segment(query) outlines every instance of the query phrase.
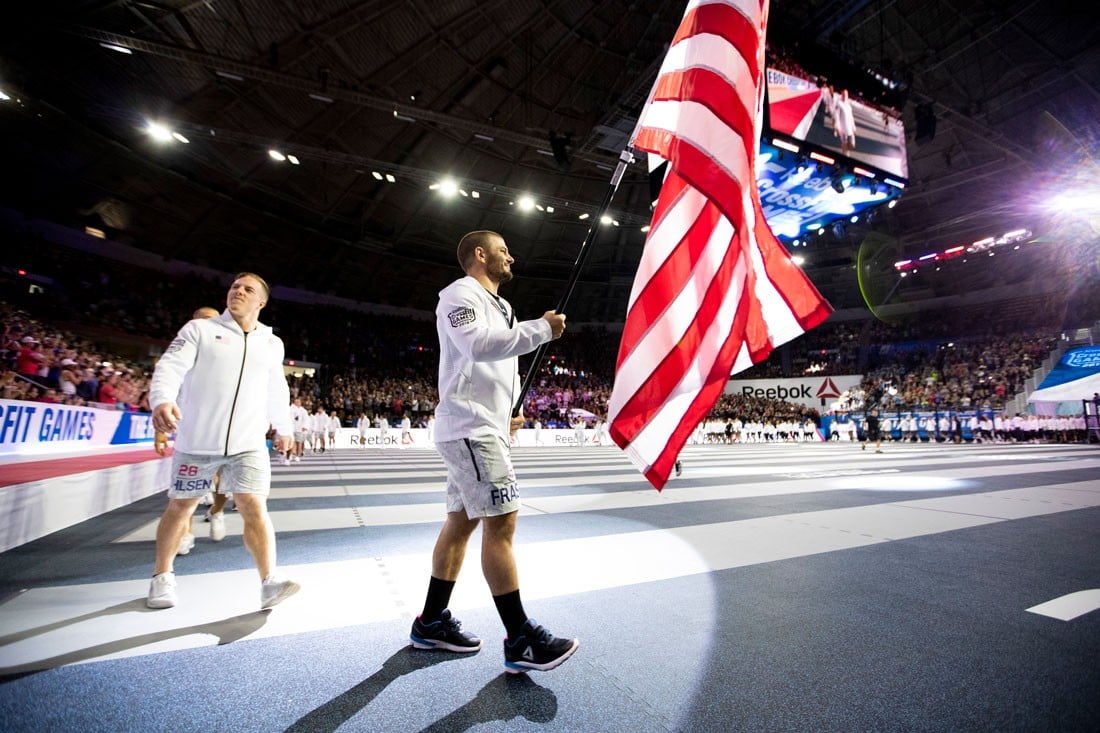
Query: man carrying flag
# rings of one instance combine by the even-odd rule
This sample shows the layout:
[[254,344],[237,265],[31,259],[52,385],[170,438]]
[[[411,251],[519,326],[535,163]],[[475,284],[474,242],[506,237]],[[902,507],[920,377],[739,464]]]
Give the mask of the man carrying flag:
[[651,98],[639,120],[634,147],[669,161],[669,172],[655,208],[653,220],[630,297],[609,408],[610,435],[656,488],[662,489],[695,425],[706,415],[721,394],[731,374],[764,360],[773,348],[822,323],[832,310],[767,228],[755,183],[754,166],[762,114],[767,0],[691,0],[662,65]]

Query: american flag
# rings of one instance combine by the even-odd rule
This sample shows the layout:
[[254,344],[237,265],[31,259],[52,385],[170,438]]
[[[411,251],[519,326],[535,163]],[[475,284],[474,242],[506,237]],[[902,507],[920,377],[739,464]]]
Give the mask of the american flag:
[[763,105],[764,42],[769,0],[691,0],[664,61],[651,98],[640,119],[634,146],[669,161],[669,173],[662,188],[630,298],[609,407],[609,432],[615,441],[658,491],[664,486],[683,445],[723,392],[730,375],[765,359],[774,348],[823,322],[832,310],[770,231],[763,215],[753,172]]

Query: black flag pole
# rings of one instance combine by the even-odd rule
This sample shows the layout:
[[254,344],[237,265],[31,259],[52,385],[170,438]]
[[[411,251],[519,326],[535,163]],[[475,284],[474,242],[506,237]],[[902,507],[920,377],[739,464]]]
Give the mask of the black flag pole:
[[[554,312],[560,314],[564,312],[577,283],[582,269],[589,255],[600,226],[602,217],[609,207],[628,165],[634,161],[632,147],[628,147],[621,152],[618,163],[603,199],[592,219],[592,224],[581,246],[564,292]],[[531,365],[525,377],[516,403],[513,409],[512,417],[520,415],[526,395],[533,382],[551,342],[544,343],[537,348]]]

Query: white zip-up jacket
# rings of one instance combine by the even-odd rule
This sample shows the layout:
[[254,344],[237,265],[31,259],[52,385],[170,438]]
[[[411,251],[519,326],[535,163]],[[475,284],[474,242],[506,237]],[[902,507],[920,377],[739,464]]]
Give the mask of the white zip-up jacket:
[[177,402],[181,414],[174,447],[181,452],[202,455],[230,455],[266,447],[265,436],[271,425],[281,437],[292,434],[289,406],[289,391],[283,371],[284,344],[267,325],[259,324],[246,335],[227,310],[215,318],[193,320],[184,325],[157,364],[150,385],[149,404],[154,409],[165,402]]
[[473,277],[467,276],[456,281],[440,292],[436,315],[440,349],[439,382],[439,403],[435,412],[434,441],[441,442],[483,435],[499,435],[508,441],[511,413],[519,391],[518,357],[553,339],[550,323],[543,319],[516,322],[510,304],[490,293]]

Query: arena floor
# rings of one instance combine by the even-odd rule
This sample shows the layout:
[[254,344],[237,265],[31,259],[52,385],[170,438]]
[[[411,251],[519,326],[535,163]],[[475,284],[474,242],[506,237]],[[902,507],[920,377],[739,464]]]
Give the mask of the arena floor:
[[165,500],[154,496],[0,555],[0,728],[6,731],[926,731],[966,730],[1093,731],[1100,729],[1100,528],[1100,450],[1093,446],[888,444],[881,453],[835,444],[698,446],[684,450],[684,474],[656,493],[614,447],[516,449],[514,458],[525,503],[516,542],[527,612],[557,634],[580,637],[578,654],[554,671],[515,676],[503,673],[502,629],[478,566],[477,535],[451,604],[457,616],[486,642],[472,657],[411,650],[407,632],[426,591],[432,545],[443,514],[441,462],[428,450],[342,450],[275,467],[271,503],[282,571],[304,584],[302,592],[271,611],[259,612],[259,583],[232,514],[226,541],[214,544],[197,518],[198,545],[176,563],[181,604],[162,612],[145,609],[155,524]]

